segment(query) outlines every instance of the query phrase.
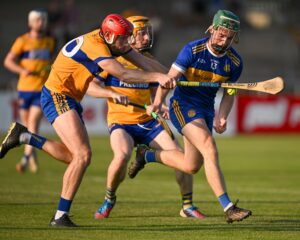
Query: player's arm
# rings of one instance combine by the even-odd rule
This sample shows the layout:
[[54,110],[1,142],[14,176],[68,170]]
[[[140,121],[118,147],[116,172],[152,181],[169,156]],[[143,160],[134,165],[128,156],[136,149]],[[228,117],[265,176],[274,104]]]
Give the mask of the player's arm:
[[114,59],[109,58],[101,61],[98,63],[101,68],[110,74],[113,75],[119,79],[119,80],[130,83],[152,82],[157,82],[161,85],[167,88],[172,88],[176,86],[176,81],[171,77],[166,74],[164,74],[157,72],[150,72],[139,70],[131,69],[127,69],[122,66],[119,62]]
[[235,95],[229,95],[225,89],[223,92],[223,96],[220,103],[219,110],[219,111],[216,115],[214,123],[214,128],[216,132],[221,134],[222,133],[225,131],[226,131],[227,124],[227,120],[230,112],[234,103]]
[[18,62],[17,61],[18,56],[13,52],[11,50],[6,56],[4,62],[4,66],[9,70],[14,73],[21,74],[26,76],[30,74],[32,72],[20,66]]
[[133,64],[146,71],[155,72],[167,73],[168,71],[168,69],[156,60],[154,58],[150,58],[145,56],[144,55],[139,53],[136,51],[133,50],[127,53],[128,54],[123,55],[123,57],[133,63]]
[[128,98],[126,95],[120,94],[108,89],[104,88],[103,83],[98,80],[99,79],[94,78],[89,84],[86,94],[92,97],[99,98],[109,98],[113,99],[114,102],[119,103],[126,105],[128,104]]
[[[160,86],[159,86],[156,92],[155,98],[152,105],[148,109],[150,110],[146,112],[148,113],[148,114],[153,111],[155,112],[159,112],[161,109],[163,102],[164,102],[167,95],[169,91],[169,89],[164,88]],[[181,72],[180,72],[176,69],[172,67],[171,67],[168,74],[170,76],[177,81],[182,74]]]

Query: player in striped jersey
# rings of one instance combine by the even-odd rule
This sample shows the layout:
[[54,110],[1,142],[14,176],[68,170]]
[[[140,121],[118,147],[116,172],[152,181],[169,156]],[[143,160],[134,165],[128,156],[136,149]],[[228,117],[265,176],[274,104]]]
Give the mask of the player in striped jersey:
[[[146,114],[146,111],[130,105],[126,106],[114,102],[112,98],[108,98],[108,111],[107,120],[110,133],[110,141],[114,156],[108,168],[105,199],[95,214],[95,219],[107,218],[116,203],[116,192],[121,182],[125,179],[127,164],[130,159],[133,149],[136,144],[145,144],[156,149],[180,149],[177,143],[173,140],[156,120]],[[113,94],[118,93],[128,97],[131,102],[150,105],[152,98],[155,94],[158,85],[155,83],[147,83],[131,84],[123,82],[111,75],[103,72],[102,76],[107,92]],[[153,58],[149,52],[152,45],[153,36],[152,31],[152,26],[148,18],[144,16],[132,16],[127,19],[134,25],[132,48],[148,57]],[[177,171],[175,173],[182,197],[182,208],[179,214],[183,217],[204,218],[204,216],[193,203],[192,199],[193,195],[193,179],[192,175]],[[138,67],[120,56],[117,60],[128,69],[138,69]]]
[[[31,132],[36,133],[38,132],[39,124],[42,117],[42,112],[40,104],[41,89],[49,74],[50,69],[50,65],[54,51],[54,38],[46,35],[47,21],[47,12],[37,9],[36,9],[29,12],[28,19],[29,32],[26,33],[18,37],[13,44],[4,61],[4,64],[6,68],[15,73],[19,74],[19,79],[17,87],[18,92],[19,114],[21,121]],[[24,148],[24,154],[20,161],[16,166],[17,172],[24,172],[27,168],[28,165],[30,170],[35,173],[38,169],[36,153],[32,146],[26,145]]]
[[[158,151],[148,150],[142,147],[138,148],[137,158],[130,167],[129,176],[133,178],[144,165],[148,162],[158,162],[188,173],[197,173],[203,164],[208,182],[214,193],[217,197],[224,211],[227,222],[240,221],[252,214],[250,210],[240,208],[233,204],[228,196],[223,176],[219,164],[219,158],[216,144],[212,134],[214,120],[214,128],[217,133],[223,133],[226,129],[227,119],[233,104],[235,98],[224,91],[218,114],[215,117],[214,104],[214,100],[218,89],[203,87],[177,87],[170,101],[170,118],[173,124],[177,129],[179,133],[183,135],[184,143],[184,153],[177,151]],[[240,20],[234,13],[224,10],[220,10],[215,14],[212,25],[208,29],[210,37],[194,41],[186,45],[181,51],[170,69],[169,74],[180,81],[224,82],[236,82],[240,76],[243,67],[241,58],[238,54],[231,46],[234,41],[237,42],[240,28]],[[168,91],[159,87],[154,103],[150,109],[149,107],[149,112],[159,110],[162,102]]]
[[[68,164],[63,179],[61,195],[57,210],[50,222],[50,226],[77,227],[69,217],[69,212],[74,198],[79,187],[85,172],[90,163],[92,155],[88,134],[82,118],[82,108],[80,102],[85,94],[91,81],[96,78],[103,70],[127,83],[156,82],[167,88],[173,88],[176,84],[175,79],[163,73],[165,68],[158,62],[152,59],[147,58],[135,51],[130,47],[133,27],[131,23],[118,14],[109,14],[103,20],[100,28],[69,41],[61,50],[53,64],[48,78],[42,90],[41,99],[41,105],[45,116],[52,125],[61,141],[53,141],[28,131],[26,127],[16,122],[12,124],[5,138],[0,147],[0,158],[3,158],[9,150],[21,144],[28,144],[46,152],[55,158]],[[124,68],[114,57],[121,55],[133,62],[138,66],[145,71]]]

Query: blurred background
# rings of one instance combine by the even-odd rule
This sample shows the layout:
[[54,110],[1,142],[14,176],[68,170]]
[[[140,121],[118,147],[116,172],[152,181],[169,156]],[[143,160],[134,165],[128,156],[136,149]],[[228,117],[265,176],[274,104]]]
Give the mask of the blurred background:
[[[154,0],[148,1],[128,0],[124,1],[118,0],[103,1],[89,0],[28,0],[24,1],[10,0],[1,3],[0,26],[1,33],[0,52],[1,65],[0,70],[0,90],[2,96],[14,96],[18,76],[7,71],[3,66],[3,60],[16,37],[27,31],[27,15],[30,10],[36,8],[44,8],[48,10],[49,16],[49,32],[57,38],[58,51],[68,40],[99,27],[102,20],[108,13],[119,13],[126,16],[135,15],[146,15],[150,18],[154,27],[154,46],[153,53],[160,62],[169,68],[183,46],[193,40],[205,37],[205,31],[211,23],[213,16],[219,8],[234,11],[241,19],[241,26],[240,43],[234,46],[243,58],[244,62],[244,70],[239,82],[253,82],[265,80],[281,75],[285,80],[286,88],[280,95],[273,97],[251,92],[240,92],[239,98],[233,118],[234,126],[236,132],[240,131],[237,119],[241,121],[248,121],[262,124],[269,121],[271,126],[258,126],[271,131],[300,132],[300,82],[298,78],[300,71],[300,2],[295,0],[181,0]],[[12,106],[11,112],[4,115],[1,110],[1,130],[6,129],[11,119],[17,119],[16,104],[12,98],[8,97],[10,99],[1,101],[0,107]],[[105,107],[93,110],[86,109],[86,117],[92,119],[99,113],[105,112]],[[247,114],[263,116],[261,120],[245,120],[250,117]],[[248,114],[246,107],[258,102],[262,103],[256,108],[250,109]]]

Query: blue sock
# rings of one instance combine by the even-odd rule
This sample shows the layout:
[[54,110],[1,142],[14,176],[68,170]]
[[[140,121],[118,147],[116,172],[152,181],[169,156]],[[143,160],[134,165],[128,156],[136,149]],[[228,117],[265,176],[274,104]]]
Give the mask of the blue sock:
[[231,205],[231,202],[229,198],[227,193],[225,191],[225,193],[218,197],[218,199],[224,210],[230,203]]
[[46,138],[43,137],[36,134],[33,134],[32,132],[31,137],[29,143],[29,145],[33,146],[39,149],[42,149],[43,146],[46,141]]
[[58,209],[59,211],[66,212],[68,213],[70,209],[72,202],[72,200],[68,200],[61,197],[59,202]]
[[147,150],[145,154],[145,159],[147,163],[153,162],[157,162],[156,161],[155,151],[151,150]]

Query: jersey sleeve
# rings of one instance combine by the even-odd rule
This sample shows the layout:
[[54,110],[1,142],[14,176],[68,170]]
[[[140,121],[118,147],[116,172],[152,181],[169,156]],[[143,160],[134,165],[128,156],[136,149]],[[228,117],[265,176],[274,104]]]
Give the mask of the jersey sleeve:
[[243,63],[241,59],[240,62],[240,63],[238,67],[236,67],[232,73],[232,74],[228,82],[233,82],[231,83],[237,82],[242,72],[243,68]]
[[18,37],[13,44],[10,51],[17,55],[21,55],[23,52],[23,41],[21,37]]
[[179,72],[184,73],[191,64],[192,62],[192,50],[190,45],[189,44],[183,47],[183,48],[178,55],[175,61],[172,65],[172,67],[178,70]]

